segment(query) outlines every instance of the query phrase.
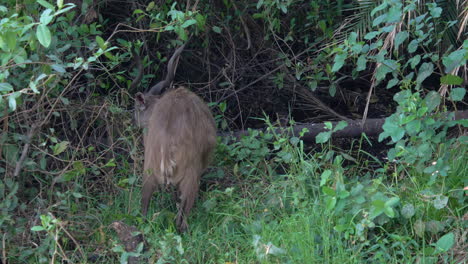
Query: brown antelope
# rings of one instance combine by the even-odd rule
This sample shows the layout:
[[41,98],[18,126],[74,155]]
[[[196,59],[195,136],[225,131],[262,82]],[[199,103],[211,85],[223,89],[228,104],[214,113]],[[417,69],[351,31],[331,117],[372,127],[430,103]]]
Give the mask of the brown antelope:
[[[169,61],[166,78],[152,87],[145,93],[137,93],[135,99],[135,119],[137,126],[147,129],[144,138],[144,170],[141,205],[143,216],[147,214],[148,208],[153,192],[160,186],[172,184],[177,187],[177,191],[180,202],[176,222],[178,230],[184,232],[187,228],[187,217],[193,205],[198,193],[201,174],[207,167],[216,144],[216,131],[215,122],[210,110],[203,100],[194,93],[183,87],[170,89],[175,73],[177,62],[185,44],[177,49]],[[138,76],[132,84],[140,81],[142,77]],[[140,62],[139,67],[140,75],[142,71]],[[168,91],[164,92],[167,87]]]

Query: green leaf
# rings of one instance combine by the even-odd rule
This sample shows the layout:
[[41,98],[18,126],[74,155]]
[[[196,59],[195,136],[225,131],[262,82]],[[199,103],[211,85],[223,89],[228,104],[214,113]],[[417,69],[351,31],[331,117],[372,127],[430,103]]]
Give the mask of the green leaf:
[[47,230],[42,226],[33,226],[31,229],[31,231],[38,232],[38,231],[42,231]]
[[67,141],[63,141],[53,146],[53,154],[56,155],[57,155],[61,153],[66,150],[69,144],[69,142]]
[[451,100],[456,101],[462,101],[466,93],[466,89],[464,88],[453,88],[450,93],[450,96]]
[[357,63],[357,71],[361,71],[366,69],[366,66],[367,60],[365,55],[360,55],[362,56],[359,56]]
[[367,33],[364,37],[364,39],[369,40],[373,39],[374,38],[381,33],[377,31],[375,31]]
[[407,219],[408,219],[414,216],[415,214],[415,209],[413,204],[409,203],[404,205],[401,211],[402,216]]
[[398,125],[397,120],[393,120],[395,119],[395,116],[390,116],[392,117],[386,118],[384,125],[382,127],[385,132],[389,135],[391,136],[393,142],[396,142],[403,138],[403,137],[405,134],[405,130],[401,127]]
[[51,65],[52,69],[53,69],[57,72],[61,73],[65,73],[66,71],[64,67],[62,66],[64,65],[57,64],[53,64]]
[[439,106],[441,101],[441,97],[440,94],[434,91],[432,91],[428,93],[424,100],[425,103],[428,109],[428,112],[431,112]]
[[52,20],[54,17],[55,16],[51,13],[54,12],[50,9],[47,9],[43,11],[40,18],[40,23],[44,25],[48,25]]
[[344,64],[345,61],[347,57],[347,53],[343,52],[343,53],[336,54],[335,58],[334,59],[334,64],[332,68],[332,72],[336,72],[340,70]]
[[466,50],[462,49],[450,53],[448,56],[444,56],[442,60],[443,63],[446,68],[445,69],[445,73],[449,73],[453,71],[455,68],[463,65],[466,64]]
[[418,219],[419,220],[416,220],[413,226],[414,229],[416,234],[420,237],[422,237],[424,236],[425,228],[425,224],[422,220]]
[[395,217],[395,212],[392,207],[385,207],[384,210],[384,212],[388,217],[393,218]]
[[461,85],[463,82],[463,78],[460,77],[455,75],[449,74],[446,75],[440,78],[440,82],[443,84],[450,85]]
[[22,94],[19,92],[15,92],[11,94],[8,97],[9,107],[11,111],[15,111],[17,106],[17,104],[16,99]]
[[408,51],[409,53],[413,53],[417,50],[419,42],[417,42],[419,41],[415,39],[411,41],[408,46]]
[[39,92],[37,88],[36,83],[32,81],[30,81],[29,87],[34,93],[38,94]]
[[446,206],[448,202],[448,198],[447,196],[437,195],[433,201],[433,203],[434,207],[438,210],[442,209]]
[[182,28],[186,28],[192,25],[197,23],[198,22],[194,19],[191,19],[186,21],[182,24]]
[[326,184],[332,173],[332,171],[330,170],[325,170],[321,175],[320,187],[321,186],[322,186]]
[[221,32],[222,31],[220,27],[214,26],[213,25],[212,29],[214,32],[220,34]]
[[400,199],[399,197],[393,197],[391,198],[385,202],[385,206],[387,207],[391,207],[395,206],[399,203]]
[[152,10],[155,6],[155,2],[153,1],[151,1],[146,8],[146,12],[147,10],[148,12]]
[[410,62],[411,68],[414,69],[415,69],[415,68],[419,63],[421,60],[421,56],[419,55],[417,55],[413,57],[407,62]]
[[64,2],[63,0],[57,0],[57,5],[59,9],[63,8]]
[[378,12],[386,8],[388,4],[387,5],[387,1],[384,1],[383,3],[375,8],[371,11],[371,16],[373,16]]
[[334,208],[335,208],[337,201],[336,197],[331,197],[329,196],[325,198],[325,202],[327,210],[329,210],[329,211],[333,209]]
[[103,38],[99,36],[96,36],[96,43],[98,44],[99,48],[103,50],[104,52],[107,48],[107,46]]
[[381,15],[374,19],[373,22],[372,26],[375,27],[382,23],[386,21],[387,17],[387,14],[385,13]]
[[421,65],[418,72],[417,79],[416,78],[417,83],[421,83],[428,77],[432,74],[434,70],[434,66],[433,63],[429,62],[426,62]]
[[339,121],[335,128],[334,127],[333,132],[336,132],[341,130],[348,126],[348,123],[345,121]]
[[51,41],[51,35],[50,31],[46,25],[40,24],[37,28],[36,35],[39,41],[43,46],[47,48],[50,45]]
[[330,138],[331,136],[331,132],[329,131],[325,132],[323,132],[319,133],[316,137],[316,143],[323,143],[327,142]]
[[7,83],[0,83],[0,92],[6,93],[12,91],[13,91],[13,86],[11,84]]
[[436,243],[436,245],[437,249],[443,252],[447,252],[449,250],[454,246],[455,242],[455,237],[454,233],[451,232],[441,237]]
[[4,36],[4,40],[6,40],[7,45],[10,51],[14,51],[16,49],[17,37],[17,36],[15,32],[7,31]]
[[418,120],[413,120],[406,125],[406,130],[411,132],[416,133],[420,132],[421,128],[421,120],[420,120],[416,119]]
[[395,79],[390,80],[387,84],[386,88],[389,89],[393,87],[399,83],[399,80],[397,78],[393,78]]
[[442,12],[442,8],[439,7],[438,8],[436,3],[430,3],[426,5],[429,7],[430,13],[433,18],[438,18],[440,17]]
[[402,13],[401,6],[399,6],[395,5],[389,9],[386,21],[388,23],[392,23],[399,22],[401,19]]
[[398,50],[398,47],[409,37],[409,33],[406,31],[401,31],[396,34],[394,42],[395,48],[395,50]]
[[43,6],[44,7],[48,9],[55,10],[55,7],[51,4],[44,0],[37,0],[36,2]]
[[315,91],[318,86],[318,84],[316,80],[311,80],[311,81],[307,83],[310,90],[311,89],[313,91]]

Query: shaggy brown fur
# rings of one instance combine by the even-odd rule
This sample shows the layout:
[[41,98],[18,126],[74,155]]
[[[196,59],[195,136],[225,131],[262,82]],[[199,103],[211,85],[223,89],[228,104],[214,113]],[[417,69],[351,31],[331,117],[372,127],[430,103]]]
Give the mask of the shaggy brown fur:
[[158,186],[171,184],[177,187],[178,192],[181,203],[178,211],[176,223],[179,231],[185,231],[188,225],[186,219],[193,205],[199,190],[199,183],[201,175],[208,165],[213,151],[216,145],[216,129],[214,119],[208,107],[197,95],[183,87],[165,93],[162,97],[154,95],[137,95],[136,106],[138,115],[137,122],[142,126],[148,128],[144,137],[145,154],[142,199],[142,211],[145,216],[153,193]]

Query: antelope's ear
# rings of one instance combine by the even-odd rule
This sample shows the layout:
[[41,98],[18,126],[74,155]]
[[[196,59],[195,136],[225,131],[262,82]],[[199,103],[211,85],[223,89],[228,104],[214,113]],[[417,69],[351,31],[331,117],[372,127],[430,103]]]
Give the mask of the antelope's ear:
[[137,93],[136,93],[135,97],[135,101],[140,104],[145,105],[145,97],[143,93],[139,92]]

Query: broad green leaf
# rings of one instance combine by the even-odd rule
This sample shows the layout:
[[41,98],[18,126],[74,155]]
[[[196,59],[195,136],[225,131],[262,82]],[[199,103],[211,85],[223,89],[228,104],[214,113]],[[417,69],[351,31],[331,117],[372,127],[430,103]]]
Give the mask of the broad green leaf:
[[409,61],[412,69],[416,69],[415,68],[419,63],[421,60],[421,56],[419,55],[415,55],[417,56],[412,57]]
[[436,243],[436,245],[437,249],[443,252],[447,252],[449,250],[454,246],[455,242],[455,237],[454,233],[451,232],[441,237]]
[[466,89],[464,88],[453,88],[450,93],[450,98],[454,101],[462,101],[466,93]]
[[322,186],[326,184],[332,173],[332,171],[330,170],[325,170],[321,175],[320,187],[321,186]]
[[420,132],[421,126],[421,120],[417,119],[415,120],[413,120],[406,125],[406,129],[411,132],[416,133]]
[[418,72],[417,79],[416,78],[417,83],[421,83],[428,77],[432,74],[434,70],[434,66],[433,63],[429,62],[426,62],[421,65]]
[[64,2],[63,0],[57,0],[57,5],[59,9],[63,8]]
[[318,84],[316,80],[313,80],[307,83],[310,90],[311,89],[313,91],[315,91],[318,86]]
[[443,84],[450,85],[461,85],[463,82],[463,78],[460,77],[455,75],[449,74],[446,75],[440,78],[440,82]]
[[445,67],[445,73],[449,73],[453,71],[455,68],[463,65],[466,64],[466,50],[462,49],[450,53],[448,56],[443,57],[442,61]]
[[48,9],[55,10],[55,7],[51,4],[44,0],[37,0],[35,1],[44,7]]
[[13,86],[9,83],[0,83],[0,92],[6,93],[9,92],[13,91]]
[[422,220],[418,219],[419,220],[416,220],[413,226],[415,232],[419,237],[423,237],[424,236],[425,228],[425,224]]
[[155,6],[155,2],[153,1],[151,1],[146,8],[147,13],[148,12],[152,10],[153,10],[153,9]]
[[334,64],[332,68],[332,72],[336,72],[340,70],[344,64],[345,61],[347,57],[347,53],[343,52],[343,53],[336,54],[335,58],[334,59]]
[[33,226],[31,229],[31,231],[38,232],[38,231],[42,231],[46,230],[44,227],[40,226]]
[[428,3],[427,5],[429,9],[430,13],[433,18],[437,18],[441,16],[442,10],[443,9],[439,7],[438,8],[436,3]]
[[374,16],[377,12],[381,11],[386,8],[388,4],[387,5],[387,1],[384,1],[384,2],[375,8],[371,11],[371,16]]
[[52,20],[54,16],[52,13],[53,11],[51,9],[47,9],[43,11],[40,18],[40,23],[44,25],[48,25]]
[[345,121],[339,121],[335,128],[334,127],[333,132],[336,132],[341,130],[348,126],[348,123]]
[[384,212],[388,217],[393,218],[395,217],[395,212],[392,207],[385,207],[384,210]]
[[357,71],[362,71],[366,69],[366,66],[367,60],[365,55],[360,55],[362,56],[359,56],[357,63]]
[[57,155],[61,153],[66,150],[69,144],[69,142],[67,141],[63,141],[53,146],[53,154],[56,155]]
[[433,201],[433,204],[435,208],[439,210],[445,208],[448,202],[448,198],[447,196],[437,195]]
[[391,136],[393,142],[396,142],[403,138],[403,137],[405,134],[405,130],[400,126],[398,124],[393,116],[390,117],[386,119],[384,124],[382,127],[385,132],[389,135]]
[[395,50],[398,50],[398,47],[409,37],[409,33],[406,31],[401,31],[396,34],[394,42],[395,48]]
[[30,81],[29,87],[34,93],[38,94],[39,92],[37,88],[36,83],[32,81]]
[[410,204],[405,204],[401,210],[401,213],[404,218],[408,219],[414,216],[415,214],[415,209],[413,205],[414,204],[408,203]]
[[386,21],[388,23],[392,23],[399,22],[401,19],[402,13],[401,6],[396,5],[394,6],[393,6],[389,9]]
[[107,48],[107,46],[103,38],[99,36],[96,36],[96,43],[98,44],[99,48],[101,48],[104,52]]
[[197,23],[198,22],[194,19],[191,19],[186,21],[182,24],[182,28],[186,28],[192,25]]
[[369,40],[373,39],[374,38],[381,33],[377,31],[375,31],[367,33],[364,37],[364,39]]
[[337,201],[336,197],[331,197],[329,196],[325,198],[325,202],[327,210],[329,210],[329,211],[333,209],[334,208],[335,208]]
[[393,197],[391,198],[385,202],[385,206],[387,207],[391,207],[395,206],[400,202],[400,198],[398,197]]
[[[9,31],[5,33],[4,36],[5,39],[8,47],[10,51],[14,51],[16,48],[17,38],[17,34],[15,32]],[[0,40],[1,42],[1,37]]]
[[221,32],[221,28],[217,26],[213,26],[212,29],[214,32],[220,34]]
[[399,80],[396,78],[394,78],[390,80],[387,84],[386,88],[389,89],[393,87],[399,83]]
[[50,45],[51,41],[51,35],[50,31],[46,25],[40,24],[37,28],[36,35],[39,41],[43,46],[47,48]]
[[415,39],[411,41],[408,46],[408,51],[409,53],[413,53],[417,50],[419,42],[417,42],[419,41]]
[[428,109],[428,112],[431,112],[439,106],[441,101],[441,97],[440,94],[434,91],[432,91],[428,93],[424,100]]
[[316,137],[316,143],[324,143],[328,141],[329,140],[331,136],[331,132],[327,131],[328,132],[323,132],[319,133]]
[[53,69],[58,72],[61,73],[65,73],[66,71],[64,67],[62,66],[64,65],[57,64],[53,64],[51,65],[52,69]]
[[381,15],[374,19],[373,22],[372,26],[375,27],[377,26],[385,21],[386,21],[387,17],[387,14],[385,13]]

